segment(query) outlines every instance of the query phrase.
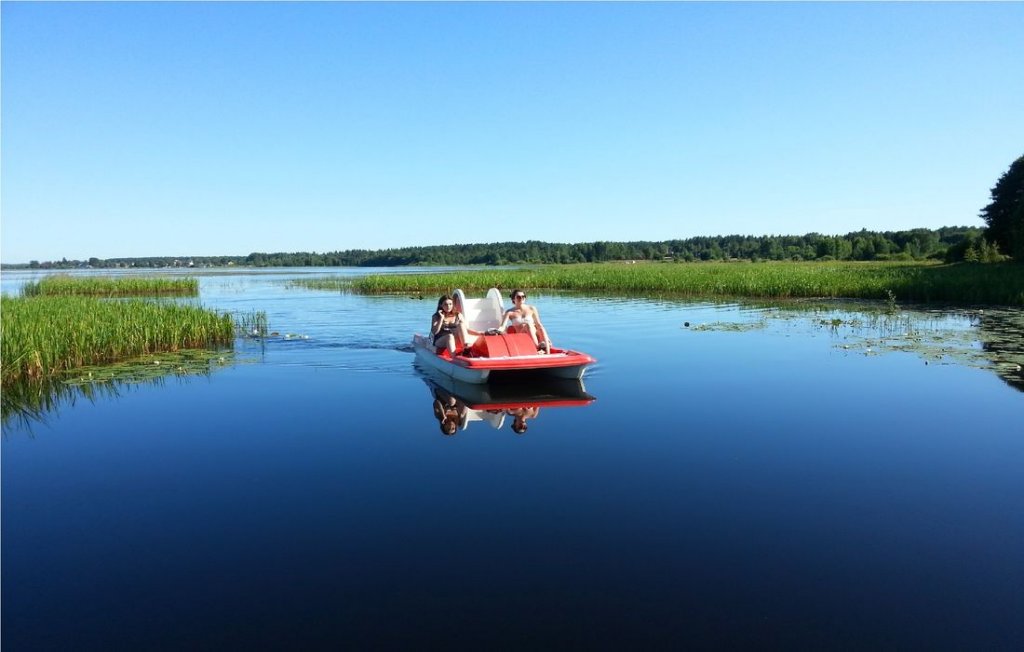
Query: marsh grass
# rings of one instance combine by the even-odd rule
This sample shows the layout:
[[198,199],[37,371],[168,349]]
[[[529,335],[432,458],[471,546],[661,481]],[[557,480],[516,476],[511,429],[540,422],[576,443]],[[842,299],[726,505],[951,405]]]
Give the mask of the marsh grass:
[[59,274],[44,277],[38,281],[27,283],[22,290],[23,296],[84,296],[107,297],[174,296],[197,296],[199,292],[198,280],[193,278],[116,277],[98,276],[73,276],[65,274]]
[[265,312],[260,311],[252,313],[237,315],[234,320],[238,334],[244,337],[266,337],[269,331],[267,318]]
[[1024,266],[1012,264],[962,264],[952,265],[882,262],[858,263],[785,262],[737,263],[665,263],[562,265],[527,268],[496,268],[433,274],[383,274],[352,278],[313,278],[294,281],[295,285],[315,289],[346,290],[369,294],[402,293],[431,295],[449,292],[455,288],[479,293],[490,287],[534,289],[549,289],[641,295],[671,295],[697,297],[736,297],[781,299],[804,298],[839,298],[881,300],[896,306],[896,302],[982,303],[1006,305],[1024,305]]
[[232,316],[189,305],[133,299],[110,301],[90,297],[70,296],[4,297],[0,301],[0,345],[2,352],[2,385],[5,391],[18,382],[36,382],[90,365],[105,365],[159,352],[174,352],[186,349],[213,349],[230,347],[234,341],[236,326]]

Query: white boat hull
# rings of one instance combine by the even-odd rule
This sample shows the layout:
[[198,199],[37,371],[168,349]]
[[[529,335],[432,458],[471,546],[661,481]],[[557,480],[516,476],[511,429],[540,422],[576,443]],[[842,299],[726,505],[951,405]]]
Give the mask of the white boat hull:
[[446,356],[438,355],[434,346],[426,336],[416,334],[413,339],[413,345],[418,363],[425,368],[430,369],[460,382],[471,384],[483,384],[491,380],[494,373],[504,375],[514,373],[534,373],[557,379],[581,380],[588,366],[594,362],[593,358],[573,351],[567,351],[563,353],[527,355],[486,359],[474,358],[465,359],[460,356],[454,360]]
[[423,366],[441,373],[446,376],[458,381],[471,384],[482,384],[488,381],[490,374],[490,370],[469,369],[457,365],[449,360],[437,355],[435,348],[425,336],[415,334],[413,344],[417,361]]

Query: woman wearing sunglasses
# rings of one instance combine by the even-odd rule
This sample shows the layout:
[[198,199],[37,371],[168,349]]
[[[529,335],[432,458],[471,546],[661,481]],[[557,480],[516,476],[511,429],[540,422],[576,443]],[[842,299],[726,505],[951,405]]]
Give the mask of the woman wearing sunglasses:
[[516,333],[529,332],[539,352],[544,353],[550,353],[551,345],[546,330],[540,320],[539,314],[536,308],[526,303],[526,293],[516,288],[510,295],[513,302],[513,307],[506,311],[498,330],[503,332]]

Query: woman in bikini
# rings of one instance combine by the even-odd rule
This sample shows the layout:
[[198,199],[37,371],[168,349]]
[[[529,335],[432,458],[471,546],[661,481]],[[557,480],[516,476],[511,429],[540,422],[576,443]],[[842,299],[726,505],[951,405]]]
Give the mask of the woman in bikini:
[[434,346],[441,349],[447,349],[451,355],[455,355],[457,351],[462,351],[465,347],[469,332],[462,314],[454,309],[454,302],[451,296],[445,295],[439,298],[436,312],[432,315],[431,326],[431,332]]
[[513,302],[513,307],[505,312],[502,322],[498,329],[499,331],[513,333],[521,333],[526,332],[530,334],[539,352],[544,353],[551,353],[551,344],[545,328],[541,322],[537,309],[525,303],[526,295],[522,290],[514,289],[510,295]]

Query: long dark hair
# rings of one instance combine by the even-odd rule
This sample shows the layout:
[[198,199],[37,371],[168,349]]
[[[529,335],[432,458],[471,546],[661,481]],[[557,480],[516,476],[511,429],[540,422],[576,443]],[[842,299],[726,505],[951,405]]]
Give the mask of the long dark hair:
[[453,309],[454,307],[454,298],[448,295],[443,295],[438,299],[437,309],[440,310],[442,309],[445,302],[450,300],[453,301]]

